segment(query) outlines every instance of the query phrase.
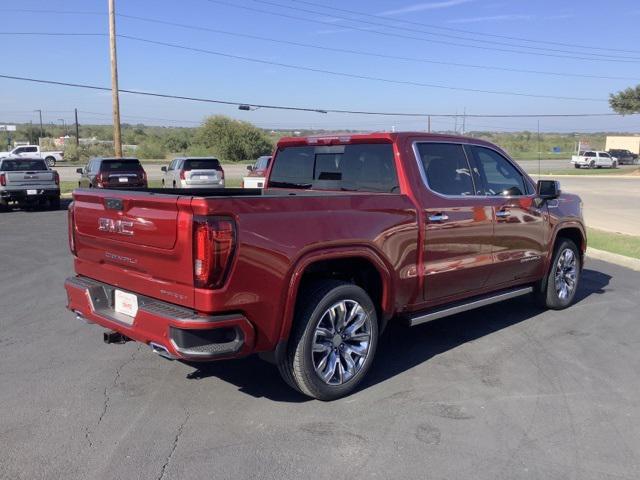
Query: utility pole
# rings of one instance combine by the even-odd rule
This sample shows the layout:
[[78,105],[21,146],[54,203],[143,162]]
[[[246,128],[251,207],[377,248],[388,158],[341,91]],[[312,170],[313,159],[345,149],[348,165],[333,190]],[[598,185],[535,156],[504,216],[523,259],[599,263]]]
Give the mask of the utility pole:
[[120,116],[119,95],[117,65],[116,42],[115,9],[115,0],[108,0],[109,8],[109,25],[110,47],[111,76],[112,94],[112,100],[114,137],[114,152],[116,157],[121,158],[123,155],[122,150]]
[[466,106],[463,111],[462,128],[462,135],[465,135],[466,123]]
[[431,117],[429,114],[428,119],[428,133],[431,133]]
[[38,112],[39,113],[40,131],[40,138],[43,138],[44,136],[43,124],[42,117],[42,110],[40,109],[36,109],[38,110],[34,110],[34,112]]
[[79,147],[79,132],[78,113],[77,108],[74,109],[75,117],[75,122],[76,142],[76,146]]

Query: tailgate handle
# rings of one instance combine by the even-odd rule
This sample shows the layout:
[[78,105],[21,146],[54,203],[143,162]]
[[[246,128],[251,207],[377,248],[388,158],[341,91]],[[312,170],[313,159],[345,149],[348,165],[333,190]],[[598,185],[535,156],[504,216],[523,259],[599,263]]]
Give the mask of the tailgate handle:
[[105,198],[105,205],[106,209],[113,210],[117,210],[122,211],[124,208],[123,201],[120,199],[111,198],[107,198],[106,200]]

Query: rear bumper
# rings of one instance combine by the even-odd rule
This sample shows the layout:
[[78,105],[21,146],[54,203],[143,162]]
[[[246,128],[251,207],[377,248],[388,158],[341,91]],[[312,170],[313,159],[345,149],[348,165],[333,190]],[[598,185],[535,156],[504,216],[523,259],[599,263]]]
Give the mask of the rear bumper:
[[181,180],[180,182],[181,188],[187,188],[191,189],[200,188],[225,188],[225,179],[220,179],[222,180],[206,182],[199,181]]
[[[60,197],[60,189],[41,188],[35,187],[32,189],[0,190],[0,199],[7,202],[15,201],[20,202],[39,201],[43,199],[54,198]],[[36,190],[36,194],[29,194],[27,193],[32,190]]]
[[115,312],[113,305],[115,287],[83,276],[69,277],[65,282],[68,300],[67,308],[86,321],[116,331],[129,338],[150,345],[158,352],[158,346],[165,350],[169,358],[193,361],[206,361],[244,356],[252,352],[255,339],[254,329],[248,320],[241,314],[229,314],[204,316],[186,308],[147,297],[138,295],[138,309],[135,319]]

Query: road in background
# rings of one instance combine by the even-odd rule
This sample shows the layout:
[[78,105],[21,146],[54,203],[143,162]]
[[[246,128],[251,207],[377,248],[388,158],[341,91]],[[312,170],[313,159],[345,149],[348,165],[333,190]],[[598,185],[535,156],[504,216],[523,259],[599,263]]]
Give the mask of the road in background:
[[100,328],[77,320],[65,308],[64,278],[72,273],[66,233],[66,212],[16,212],[0,214],[0,406],[0,478],[17,479],[248,478],[300,479],[443,478],[483,480],[544,478],[592,480],[637,478],[640,461],[640,329],[638,325],[640,273],[593,260],[587,264],[576,305],[564,311],[541,311],[524,298],[435,321],[410,330],[392,323],[382,339],[375,362],[361,390],[349,397],[331,403],[308,400],[292,391],[280,378],[275,367],[253,357],[197,367],[162,359],[140,344],[104,345]]

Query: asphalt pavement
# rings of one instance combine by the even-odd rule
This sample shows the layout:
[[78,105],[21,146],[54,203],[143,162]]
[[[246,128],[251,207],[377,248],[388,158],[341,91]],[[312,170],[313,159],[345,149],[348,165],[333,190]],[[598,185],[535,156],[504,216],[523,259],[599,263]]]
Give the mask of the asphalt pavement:
[[65,308],[64,278],[73,271],[67,245],[65,212],[15,212],[0,215],[0,479],[252,479],[412,478],[493,480],[544,479],[637,479],[640,468],[640,288],[640,274],[611,264],[589,260],[580,286],[577,304],[562,312],[538,310],[525,297],[430,323],[411,329],[392,324],[383,337],[370,376],[358,393],[330,404],[306,399],[290,390],[272,366],[252,357],[197,367],[165,360],[139,344],[104,345],[99,327],[78,321]]

